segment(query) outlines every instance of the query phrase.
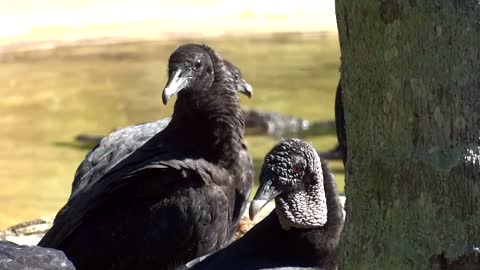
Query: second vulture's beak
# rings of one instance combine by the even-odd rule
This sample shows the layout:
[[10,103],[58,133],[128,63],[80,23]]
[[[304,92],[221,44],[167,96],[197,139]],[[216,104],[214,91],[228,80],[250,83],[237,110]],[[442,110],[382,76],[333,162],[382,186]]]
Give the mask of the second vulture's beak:
[[241,79],[241,81],[240,85],[239,85],[237,90],[241,93],[245,94],[248,98],[251,98],[253,91],[253,90],[252,86],[243,79]]

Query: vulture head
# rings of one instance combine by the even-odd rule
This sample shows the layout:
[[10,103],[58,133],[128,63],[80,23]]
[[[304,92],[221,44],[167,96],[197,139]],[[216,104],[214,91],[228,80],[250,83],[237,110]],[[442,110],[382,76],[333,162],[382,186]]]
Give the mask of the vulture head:
[[165,105],[170,98],[182,91],[204,91],[210,88],[215,80],[215,65],[223,65],[224,69],[229,72],[236,85],[236,90],[250,97],[252,93],[252,87],[242,77],[239,69],[227,61],[215,62],[211,55],[214,51],[205,45],[191,44],[186,44],[177,48],[172,54],[169,59],[168,70],[168,80],[162,95],[162,100]]
[[320,159],[314,147],[308,143],[298,139],[286,139],[277,145],[266,155],[260,175],[260,185],[250,206],[249,212],[251,220],[270,200],[275,199],[275,210],[278,216],[282,228],[287,230],[291,228],[312,228],[324,226],[327,221],[327,207],[324,186],[324,178]]

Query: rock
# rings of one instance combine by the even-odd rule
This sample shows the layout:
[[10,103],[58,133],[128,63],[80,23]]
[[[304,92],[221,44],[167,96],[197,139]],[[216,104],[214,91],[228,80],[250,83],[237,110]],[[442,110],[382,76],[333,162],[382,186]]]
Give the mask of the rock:
[[74,270],[75,268],[73,264],[68,260],[63,252],[58,250],[34,246],[21,246],[8,241],[0,241],[0,269],[9,270],[20,270],[24,269],[27,270],[31,269],[58,270]]
[[264,134],[274,136],[279,138],[285,135],[290,134],[296,134],[301,131],[308,130],[310,126],[309,121],[299,118],[281,114],[280,113],[251,109],[245,109],[245,116],[246,134]]
[[49,230],[53,223],[53,217],[43,217],[40,218],[24,222],[10,227],[5,230],[0,231],[0,239],[10,241],[22,245],[36,245],[47,231]]

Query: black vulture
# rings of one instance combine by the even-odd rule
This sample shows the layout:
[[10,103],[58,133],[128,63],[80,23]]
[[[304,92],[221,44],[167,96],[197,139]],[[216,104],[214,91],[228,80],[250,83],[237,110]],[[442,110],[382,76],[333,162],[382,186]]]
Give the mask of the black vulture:
[[238,184],[251,185],[253,180],[253,168],[252,161],[242,142],[244,130],[244,115],[240,107],[233,76],[220,57],[206,45],[187,44],[180,46],[169,58],[169,78],[162,96],[164,104],[174,95],[178,95],[171,120],[166,127],[100,177],[78,188],[56,216],[53,226],[38,245],[62,249],[78,269],[171,269],[189,260],[221,248],[229,243],[239,219],[233,213],[242,207],[234,204],[238,201],[235,194]]
[[[104,137],[99,139],[98,143],[87,154],[77,169],[72,184],[71,197],[75,194],[78,189],[81,189],[91,181],[95,181],[101,177],[118,163],[136,150],[155,135],[164,129],[170,122],[172,118],[165,118],[157,121],[149,122],[130,126],[116,130]],[[243,78],[240,70],[227,60],[223,60],[223,62],[231,74],[234,80],[237,91],[251,97],[253,89]],[[248,194],[244,194],[248,197],[250,190],[248,188]],[[244,151],[248,154],[245,146]]]
[[75,270],[74,265],[66,258],[64,253],[61,251],[49,248],[45,248],[37,246],[23,246],[7,241],[0,241],[0,269],[5,270],[26,270],[30,269],[55,270]]
[[260,185],[250,207],[251,220],[270,200],[275,199],[276,209],[238,240],[209,256],[194,260],[186,264],[183,269],[228,269],[232,270],[249,269],[303,269],[307,268],[336,269],[337,265],[336,258],[339,240],[343,224],[343,212],[332,175],[325,162],[320,159],[315,149],[309,144],[298,139],[287,139],[275,146],[266,156],[260,176]]
[[343,89],[339,80],[336,92],[335,101],[335,123],[337,135],[338,145],[334,148],[326,152],[320,153],[319,154],[322,158],[333,159],[341,158],[345,166],[347,158],[347,142],[345,124],[344,110],[343,101]]

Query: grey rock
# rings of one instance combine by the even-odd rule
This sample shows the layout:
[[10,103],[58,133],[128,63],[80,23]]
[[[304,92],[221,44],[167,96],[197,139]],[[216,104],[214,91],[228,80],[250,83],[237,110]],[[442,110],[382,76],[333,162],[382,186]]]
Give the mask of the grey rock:
[[75,268],[73,264],[68,260],[63,252],[53,249],[34,246],[23,246],[7,241],[0,241],[0,269],[5,270],[35,270],[39,269],[48,270],[74,270]]

